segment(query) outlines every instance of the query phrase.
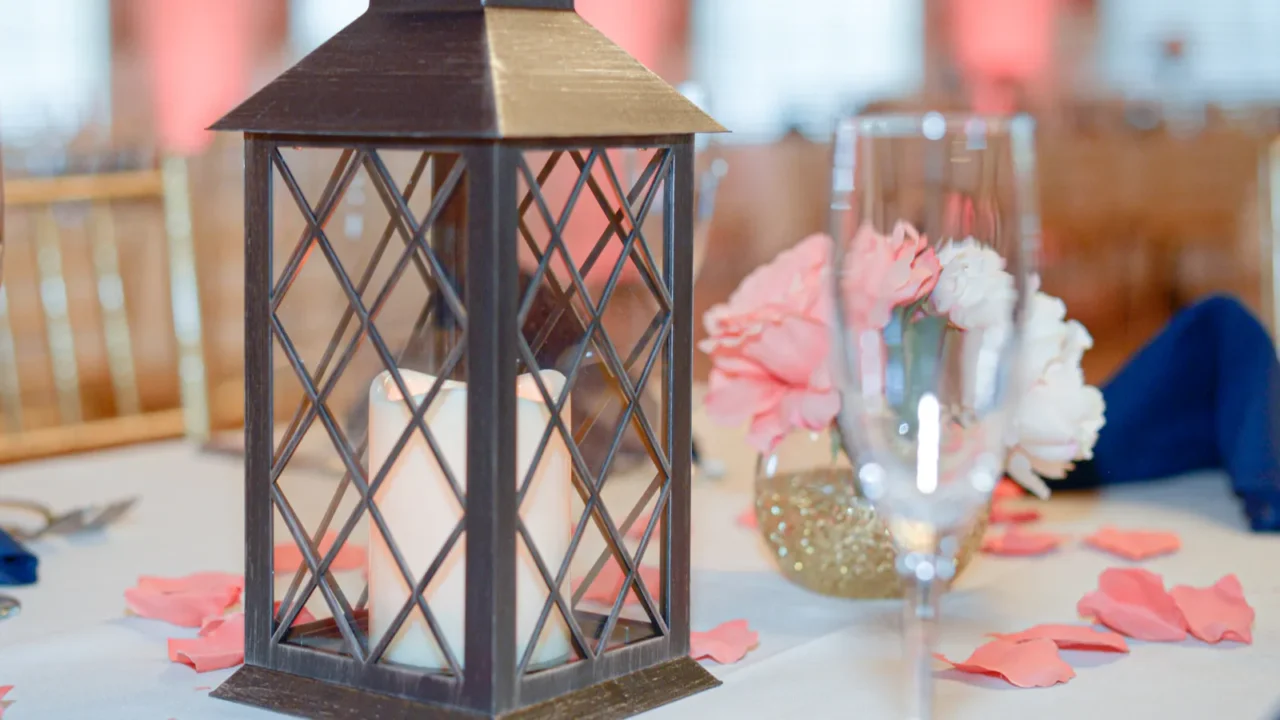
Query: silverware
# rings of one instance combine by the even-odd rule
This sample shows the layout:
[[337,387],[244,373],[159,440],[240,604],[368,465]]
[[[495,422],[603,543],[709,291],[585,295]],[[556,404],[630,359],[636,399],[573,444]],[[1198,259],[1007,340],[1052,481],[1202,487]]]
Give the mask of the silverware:
[[21,603],[16,598],[6,595],[0,595],[0,622],[17,616],[21,610]]
[[41,516],[44,522],[42,526],[34,530],[17,527],[7,527],[3,529],[19,542],[30,542],[47,535],[70,535],[103,529],[119,520],[135,505],[139,498],[131,497],[109,503],[88,505],[62,513],[54,513],[50,508],[33,501],[14,499],[0,499],[0,507],[30,512]]

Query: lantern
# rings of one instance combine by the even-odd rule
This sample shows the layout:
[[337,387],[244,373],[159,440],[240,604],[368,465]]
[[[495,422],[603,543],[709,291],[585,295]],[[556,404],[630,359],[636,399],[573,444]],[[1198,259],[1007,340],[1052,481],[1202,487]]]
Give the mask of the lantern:
[[[689,658],[693,168],[693,134],[722,128],[580,18],[570,0],[373,0],[367,12],[213,126],[246,135],[246,663],[214,695],[308,717],[625,717],[716,685],[714,678]],[[603,319],[624,271],[653,297],[654,316],[640,331],[616,338]],[[600,218],[597,243],[571,251],[564,232],[583,213]],[[646,449],[644,462],[620,471],[617,449],[628,440]],[[631,175],[616,167],[620,152],[636,164]]]

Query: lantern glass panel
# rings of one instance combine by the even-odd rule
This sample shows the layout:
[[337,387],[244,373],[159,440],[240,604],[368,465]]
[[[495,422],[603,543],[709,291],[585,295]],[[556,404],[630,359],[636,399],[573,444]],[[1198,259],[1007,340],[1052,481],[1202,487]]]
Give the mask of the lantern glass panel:
[[[450,152],[309,148],[280,149],[273,156],[274,382],[276,542],[287,546],[276,553],[273,641],[346,655],[365,663],[401,665],[458,677],[462,666],[465,595],[463,522],[466,490],[466,310],[464,304],[467,169],[461,155]],[[343,552],[367,547],[367,559]]]
[[666,269],[669,232],[661,211],[670,182],[672,154],[665,148],[620,149],[580,148],[523,152],[517,168],[518,238],[522,294],[520,308],[522,372],[544,412],[517,412],[518,469],[537,468],[520,479],[517,578],[517,652],[521,672],[531,673],[667,634],[670,616],[662,558],[670,472],[666,392],[670,377],[671,285]]

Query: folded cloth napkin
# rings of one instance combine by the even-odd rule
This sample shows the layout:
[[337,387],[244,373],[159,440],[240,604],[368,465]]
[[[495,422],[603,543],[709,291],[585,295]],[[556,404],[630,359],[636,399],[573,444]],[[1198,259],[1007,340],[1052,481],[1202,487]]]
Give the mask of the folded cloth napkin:
[[1079,464],[1065,480],[1053,483],[1053,488],[1079,488],[1162,478],[1204,469],[1226,469],[1255,531],[1280,531],[1280,367],[1275,346],[1262,324],[1237,300],[1214,296],[1178,313],[1152,342],[1143,348],[1102,388],[1106,403],[1106,423],[1095,447],[1093,460]]
[[0,529],[0,585],[26,585],[35,583],[37,579],[37,568],[38,562],[36,557],[4,531]]

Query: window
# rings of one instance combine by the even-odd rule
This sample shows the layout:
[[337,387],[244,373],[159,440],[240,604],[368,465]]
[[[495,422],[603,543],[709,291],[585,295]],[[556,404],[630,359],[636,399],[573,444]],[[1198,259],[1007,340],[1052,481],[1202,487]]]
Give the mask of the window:
[[728,142],[769,142],[793,128],[815,137],[826,138],[836,115],[871,101],[910,94],[918,89],[923,79],[924,58],[923,1],[919,0],[703,0],[695,4],[693,61],[695,78],[707,93],[711,113],[735,134],[724,139]]
[[291,47],[296,56],[300,57],[309,53],[331,37],[364,12],[369,7],[369,0],[292,0],[290,10],[289,31]]
[[107,0],[42,0],[35,2],[20,0],[0,0],[0,96],[0,136],[7,145],[22,145],[48,138],[67,139],[92,121],[108,122],[110,115],[111,66],[109,9]]
[[[1271,100],[1280,97],[1280,44],[1274,40],[1280,33],[1280,2],[1273,0],[1106,0],[1100,4],[1101,64],[1104,81],[1114,89],[1133,98],[1158,99],[1175,93],[1181,99],[1225,103]],[[1170,62],[1164,54],[1165,44],[1179,40],[1183,46],[1182,60]]]

